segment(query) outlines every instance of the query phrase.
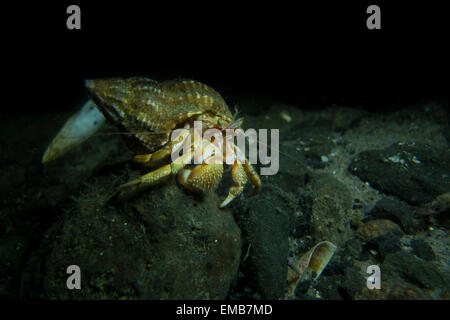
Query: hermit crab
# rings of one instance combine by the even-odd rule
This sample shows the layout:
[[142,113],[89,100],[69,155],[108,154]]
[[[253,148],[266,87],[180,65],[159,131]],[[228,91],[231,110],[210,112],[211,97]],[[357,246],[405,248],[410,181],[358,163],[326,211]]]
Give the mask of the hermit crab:
[[[137,186],[152,186],[170,174],[177,174],[178,182],[190,191],[201,192],[215,188],[221,180],[225,166],[232,166],[231,173],[233,183],[225,200],[219,206],[224,207],[242,192],[249,177],[255,187],[254,194],[258,193],[261,188],[260,177],[240,149],[228,138],[223,140],[205,139],[201,133],[208,129],[214,129],[220,133],[238,130],[243,120],[234,118],[226,103],[219,93],[205,84],[190,80],[175,80],[160,82],[141,77],[125,78],[118,78],[87,80],[86,84],[90,97],[103,115],[121,130],[128,132],[127,140],[144,154],[135,155],[134,160],[145,165],[154,165],[171,156],[172,161],[138,178],[120,186],[119,195],[126,194]],[[179,157],[173,160],[173,152],[184,147]],[[196,129],[195,123],[201,122],[200,131]],[[197,163],[192,164],[194,157]],[[227,158],[226,164],[222,159]]]

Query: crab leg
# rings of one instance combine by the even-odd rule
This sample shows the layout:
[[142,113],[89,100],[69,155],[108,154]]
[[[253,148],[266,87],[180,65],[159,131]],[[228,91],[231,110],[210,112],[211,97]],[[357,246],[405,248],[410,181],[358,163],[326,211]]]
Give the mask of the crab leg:
[[186,129],[180,132],[178,136],[172,141],[168,143],[165,147],[153,153],[149,154],[136,155],[133,159],[136,162],[141,163],[147,165],[152,165],[160,162],[166,158],[172,153],[173,149],[177,149],[185,140],[185,139],[189,137],[190,131]]
[[231,187],[229,193],[227,197],[222,203],[219,208],[221,208],[225,207],[228,204],[243,191],[245,185],[247,181],[247,176],[243,166],[237,161],[235,161],[231,173],[234,183]]
[[168,157],[171,153],[171,148],[168,146],[155,152],[150,154],[146,154],[138,155],[134,156],[133,160],[136,162],[141,163],[147,165],[152,165],[157,163]]
[[125,184],[121,185],[120,188],[118,198],[128,198],[129,192],[135,190],[134,188],[140,185],[145,186],[151,186],[159,182],[163,178],[171,174],[175,174],[179,172],[183,168],[192,160],[193,156],[193,152],[192,151],[183,155],[173,162],[155,170]]
[[254,186],[254,190],[252,194],[252,196],[253,196],[259,193],[261,189],[261,182],[260,178],[258,174],[255,170],[251,164],[248,160],[249,159],[245,159],[245,162],[243,166],[245,172]]

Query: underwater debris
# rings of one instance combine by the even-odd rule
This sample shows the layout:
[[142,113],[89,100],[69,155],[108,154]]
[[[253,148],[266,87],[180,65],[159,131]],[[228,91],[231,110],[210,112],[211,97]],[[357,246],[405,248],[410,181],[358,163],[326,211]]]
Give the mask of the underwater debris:
[[286,112],[288,111],[282,111],[280,114],[281,118],[287,122],[290,123],[292,121],[292,117]]
[[57,159],[77,145],[82,143],[98,131],[98,130],[104,122],[105,118],[101,112],[97,109],[95,104],[92,100],[88,100],[78,112],[68,119],[64,125],[52,141],[46,150],[42,158],[42,163],[46,163]]
[[291,298],[295,296],[295,290],[299,282],[305,280],[317,280],[332,258],[337,248],[337,246],[328,241],[322,241],[317,244],[300,258],[299,260],[289,263],[287,278],[288,288],[285,297],[287,298]]

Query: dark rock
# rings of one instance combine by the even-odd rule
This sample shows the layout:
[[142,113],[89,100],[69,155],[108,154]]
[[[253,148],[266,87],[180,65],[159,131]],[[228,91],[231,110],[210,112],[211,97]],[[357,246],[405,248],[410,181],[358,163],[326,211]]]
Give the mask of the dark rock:
[[356,239],[351,239],[346,242],[342,256],[350,257],[353,259],[359,259],[361,255],[362,251],[362,244],[360,240],[355,238]]
[[433,288],[440,288],[445,290],[450,279],[446,279],[433,264],[420,259],[415,256],[404,251],[400,251],[387,255],[380,269],[385,273],[393,275],[397,274],[407,282],[409,282],[419,287],[428,289]]
[[320,174],[311,177],[311,181],[308,184],[308,188],[311,189],[310,197],[305,197],[304,201],[301,201],[302,210],[308,218],[312,237],[317,242],[326,240],[330,241],[339,246],[343,246],[347,240],[353,236],[353,232],[351,228],[352,210],[352,198],[350,193],[346,186],[330,175],[324,174]]
[[361,291],[362,287],[366,287],[367,279],[361,274],[360,270],[356,267],[350,267],[346,269],[344,276],[342,280],[340,291],[341,291],[341,295],[345,298],[351,298],[355,296],[357,292]]
[[[128,201],[112,205],[105,204],[119,183],[110,175],[103,177],[97,177],[76,200],[70,210],[53,229],[52,247],[42,271],[43,297],[54,299],[219,299],[225,298],[232,280],[236,275],[240,260],[241,240],[240,231],[229,212],[218,208],[220,201],[214,193],[207,193],[200,199],[195,200],[192,195],[185,193],[171,180],[156,187]],[[71,264],[79,265],[82,273],[82,290],[66,290],[66,268]]]
[[365,223],[358,227],[356,235],[365,242],[364,250],[368,250],[373,249],[377,251],[383,257],[390,253],[400,250],[400,245],[399,241],[403,233],[398,225],[389,220],[381,219],[377,220],[372,220]]
[[378,201],[372,211],[369,212],[369,219],[387,219],[391,220],[400,225],[405,232],[413,231],[411,227],[411,223],[414,218],[415,213],[415,209],[413,207],[402,201],[387,197],[383,197],[382,199]]
[[312,282],[311,278],[306,280],[303,280],[299,281],[296,288],[295,289],[295,296],[300,299],[302,299],[307,293],[307,292],[311,286]]
[[31,245],[30,240],[26,236],[15,233],[11,233],[0,238],[0,298],[6,299],[19,298],[18,296],[7,294],[14,291],[15,288],[20,286],[18,279],[13,276],[18,273],[30,250]]
[[368,182],[375,188],[387,194],[396,196],[412,205],[422,204],[431,201],[439,195],[450,191],[450,182],[448,178],[450,171],[450,151],[446,149],[437,149],[428,145],[418,145],[414,146],[405,144],[397,143],[383,150],[371,150],[360,153],[352,162],[349,167],[349,171],[357,176],[364,181]]
[[280,141],[279,166],[279,170],[277,174],[273,176],[270,176],[270,181],[275,184],[276,184],[285,191],[295,193],[298,188],[304,187],[305,183],[305,176],[307,172],[305,157],[303,151],[300,151],[298,142],[294,141]]
[[415,286],[411,284],[404,282],[392,284],[387,284],[388,290],[388,294],[385,299],[394,300],[430,300],[432,297],[422,290]]
[[309,231],[309,226],[308,221],[306,216],[302,214],[300,214],[296,219],[295,223],[295,227],[292,231],[292,236],[294,236],[296,238],[303,238]]
[[431,300],[432,298],[428,293],[414,285],[396,277],[387,277],[383,276],[381,288],[380,290],[374,289],[371,290],[364,286],[360,291],[356,293],[355,300]]
[[443,227],[445,229],[450,230],[450,215],[448,214],[450,210],[450,192],[440,195],[435,199],[431,202],[420,206],[417,210],[418,221],[423,222],[422,225],[430,224],[430,225]]
[[316,289],[320,294],[321,298],[327,300],[342,300],[343,298],[340,293],[339,290],[339,284],[341,279],[341,275],[333,275],[335,276],[331,276],[323,277],[322,275],[315,287]]
[[437,197],[431,202],[423,205],[418,208],[418,215],[421,216],[437,215],[441,213],[443,213],[449,210],[450,208],[450,192],[444,194],[442,194]]
[[352,267],[355,259],[353,257],[349,256],[346,250],[345,246],[343,250],[337,250],[319,278],[320,282],[331,277],[340,276],[344,275],[346,268]]
[[284,297],[284,293],[286,286],[287,273],[288,245],[288,237],[295,224],[293,214],[293,210],[279,194],[273,190],[269,190],[253,198],[248,198],[240,204],[236,203],[233,208],[244,236],[251,246],[248,257],[242,267],[245,276],[245,280],[251,285],[254,291],[261,293],[262,298],[267,299],[278,299]]
[[377,247],[378,251],[382,257],[385,257],[387,254],[399,251],[401,249],[400,244],[399,237],[395,236],[387,236],[385,237],[381,237],[377,239],[376,240],[375,244]]
[[435,255],[432,249],[425,241],[421,240],[413,240],[412,243],[412,247],[414,250],[414,252],[418,257],[427,261],[430,261],[435,259]]

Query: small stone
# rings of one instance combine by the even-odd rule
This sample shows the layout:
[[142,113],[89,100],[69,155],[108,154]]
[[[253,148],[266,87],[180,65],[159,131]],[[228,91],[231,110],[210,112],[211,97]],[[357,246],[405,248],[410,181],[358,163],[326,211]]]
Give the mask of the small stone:
[[399,236],[403,233],[400,228],[397,224],[389,220],[383,219],[379,219],[375,220],[371,220],[359,226],[356,232],[360,239],[366,242],[368,242],[376,238],[383,237],[390,235],[395,235]]
[[425,241],[421,240],[413,240],[412,242],[412,246],[414,250],[414,252],[418,257],[428,261],[434,260],[435,259],[435,255],[432,249]]

